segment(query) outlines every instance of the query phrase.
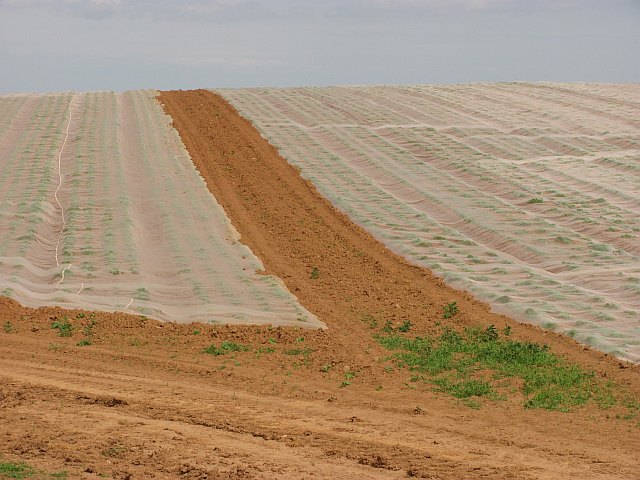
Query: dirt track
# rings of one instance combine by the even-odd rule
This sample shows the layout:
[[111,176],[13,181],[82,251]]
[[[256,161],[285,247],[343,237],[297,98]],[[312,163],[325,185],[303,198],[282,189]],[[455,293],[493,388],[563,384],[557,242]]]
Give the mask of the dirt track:
[[[412,320],[417,335],[434,331],[434,321],[442,318],[442,304],[455,300],[461,308],[455,324],[511,325],[514,337],[550,344],[553,350],[640,394],[639,367],[630,367],[558,335],[518,324],[488,311],[487,307],[392,254],[323,200],[265,141],[218,96],[206,91],[165,92],[160,97],[200,171],[246,243],[262,260],[268,273],[279,275],[304,306],[328,325],[327,331],[165,324],[120,314],[96,314],[90,346],[76,346],[90,317],[48,308],[30,310],[0,299],[0,323],[12,322],[11,333],[0,332],[0,448],[5,460],[26,462],[47,472],[67,470],[71,477],[97,478],[98,473],[121,478],[400,478],[412,476],[449,479],[472,478],[638,478],[640,430],[633,422],[611,418],[615,413],[590,406],[569,414],[523,409],[521,398],[486,403],[475,411],[422,385],[410,385],[407,371],[387,371],[379,360],[385,355],[364,319]],[[252,346],[251,351],[216,357],[201,353],[206,346],[224,339]],[[50,323],[69,314],[76,331],[71,338],[58,338]],[[340,387],[346,370],[356,374],[349,386]],[[314,266],[320,275],[311,279]]]

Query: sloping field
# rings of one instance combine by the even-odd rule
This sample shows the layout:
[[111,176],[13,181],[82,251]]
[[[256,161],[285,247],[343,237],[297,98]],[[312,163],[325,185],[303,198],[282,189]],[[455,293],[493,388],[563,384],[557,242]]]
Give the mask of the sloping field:
[[[567,336],[528,325],[490,311],[488,306],[390,251],[328,202],[217,94],[205,90],[164,92],[159,96],[203,178],[242,236],[240,240],[261,258],[266,272],[280,277],[302,304],[327,324],[328,330],[286,327],[165,323],[130,314],[63,310],[56,307],[29,308],[0,297],[0,475],[18,473],[28,478],[201,479],[380,479],[399,478],[528,480],[577,478],[636,480],[640,465],[640,367],[579,344]],[[480,366],[462,349],[476,346],[485,362]],[[443,319],[443,306],[455,301],[459,311]],[[442,340],[456,351],[443,351]]]
[[329,200],[394,251],[435,272],[453,286],[466,289],[491,304],[493,308],[521,320],[564,332],[580,341],[638,363],[640,355],[640,85],[523,84],[518,83],[454,86],[297,88],[289,89],[227,89],[219,91]]
[[255,274],[263,266],[247,247],[238,242],[238,234],[199,176],[178,136],[150,90],[119,94],[107,93],[0,96],[1,121],[0,126],[0,292],[30,306],[55,305],[137,313],[164,320],[272,324],[318,327],[323,325],[300,304],[275,277]]

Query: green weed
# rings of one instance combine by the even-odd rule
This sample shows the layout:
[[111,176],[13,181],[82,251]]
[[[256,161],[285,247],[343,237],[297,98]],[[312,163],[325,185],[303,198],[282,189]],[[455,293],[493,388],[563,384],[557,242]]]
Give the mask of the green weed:
[[458,313],[458,307],[456,302],[449,302],[448,304],[444,306],[443,311],[443,318],[446,319],[452,318],[454,316]]
[[263,354],[267,354],[274,353],[275,351],[275,349],[271,347],[267,346],[268,347],[261,347],[256,350],[255,354],[256,358],[260,358]]
[[249,347],[241,344],[233,343],[235,342],[224,341],[219,347],[213,344],[212,344],[204,350],[204,354],[205,353],[215,356],[224,355],[235,352],[248,351]]
[[384,325],[382,329],[383,332],[388,333],[393,333],[394,330],[392,322],[390,320],[386,320]]
[[[95,319],[93,313],[91,316],[91,320],[88,324],[83,327],[83,333],[86,337],[82,339],[76,344],[79,346],[88,346],[92,344],[93,328],[97,323]],[[79,314],[76,318],[84,318],[84,314]]]
[[25,463],[3,462],[0,462],[0,478],[7,479],[22,479],[32,477],[44,479],[44,478],[59,479],[67,479],[67,473],[63,471],[54,473],[47,474],[47,473],[40,471]]
[[51,324],[52,329],[57,329],[60,337],[72,337],[73,326],[69,321],[68,317],[64,316],[63,321],[55,321]]
[[505,329],[501,332],[493,325],[484,329],[467,327],[462,333],[446,327],[438,337],[424,337],[406,338],[395,334],[377,337],[378,342],[388,350],[394,352],[392,357],[396,365],[414,372],[428,375],[424,380],[437,386],[440,391],[461,399],[478,396],[497,396],[497,389],[512,385],[508,379],[518,379],[516,383],[525,398],[524,407],[529,408],[542,408],[552,410],[567,411],[592,399],[604,408],[613,404],[612,386],[597,384],[594,373],[568,363],[549,351],[546,345],[511,340],[508,336],[511,330]]
[[91,319],[91,322],[86,325],[83,329],[83,332],[85,336],[90,337],[93,335],[93,328],[97,323],[96,319]]
[[404,333],[409,332],[413,325],[410,320],[405,320],[402,325],[398,328],[398,331]]
[[314,266],[311,271],[310,276],[311,279],[318,279],[320,276],[320,272],[318,268]]
[[6,333],[10,333],[12,332],[14,328],[13,324],[9,321],[8,321],[4,323],[3,328],[4,332]]
[[447,377],[435,379],[432,382],[439,387],[438,391],[447,393],[457,398],[465,399],[470,397],[490,395],[493,391],[492,387],[488,382],[481,380],[469,379],[457,380]]

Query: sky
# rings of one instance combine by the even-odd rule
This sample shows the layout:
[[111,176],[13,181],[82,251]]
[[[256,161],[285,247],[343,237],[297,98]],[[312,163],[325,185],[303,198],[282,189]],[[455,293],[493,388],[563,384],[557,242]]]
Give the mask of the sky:
[[0,0],[0,93],[106,90],[119,91],[142,88],[174,89],[270,86],[441,84],[511,81],[607,82],[640,83],[640,0],[136,0]]

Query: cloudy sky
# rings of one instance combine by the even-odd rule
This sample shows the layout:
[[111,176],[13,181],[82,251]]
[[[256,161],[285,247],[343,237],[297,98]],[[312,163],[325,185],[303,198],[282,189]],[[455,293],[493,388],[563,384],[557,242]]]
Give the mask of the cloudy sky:
[[137,88],[169,88],[370,84],[459,83],[497,81],[569,81],[640,82],[640,0],[0,0],[0,93],[81,90],[121,90]]

